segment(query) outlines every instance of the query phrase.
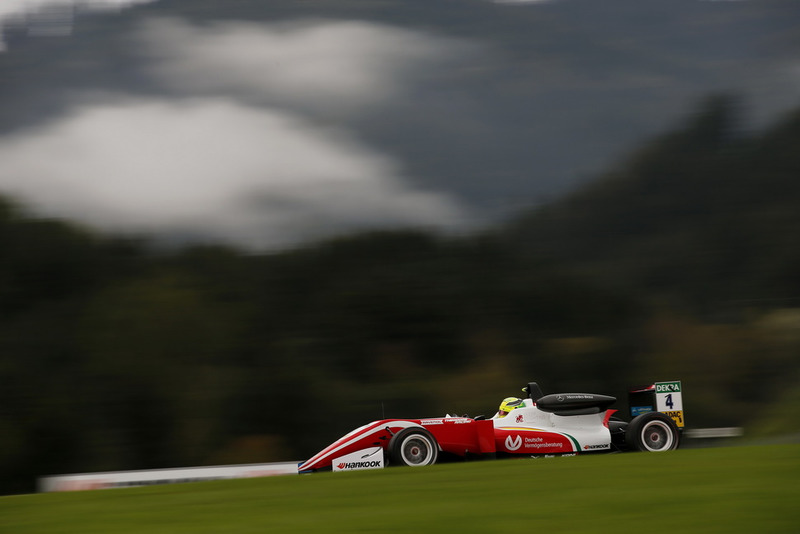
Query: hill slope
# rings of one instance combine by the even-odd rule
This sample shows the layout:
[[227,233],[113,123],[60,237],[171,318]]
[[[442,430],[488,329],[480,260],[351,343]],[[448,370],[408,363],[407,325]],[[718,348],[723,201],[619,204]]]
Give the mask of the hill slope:
[[653,296],[674,298],[693,307],[706,310],[722,307],[749,305],[757,301],[768,307],[800,304],[800,249],[797,245],[800,221],[800,111],[788,115],[783,121],[763,133],[745,134],[736,130],[737,107],[734,99],[721,97],[710,99],[685,126],[646,145],[621,165],[597,181],[561,201],[523,215],[508,226],[504,235],[512,246],[526,249],[589,279]]
[[800,517],[796,503],[800,495],[796,481],[800,473],[798,445],[785,446],[682,450],[666,454],[634,454],[450,464],[420,469],[408,468],[263,479],[210,482],[156,487],[0,498],[0,529],[18,534],[102,532],[106,534],[138,533],[291,532],[455,532],[474,533],[536,530],[567,533],[591,532],[606,533],[646,531],[655,533],[690,532],[717,533],[746,532],[793,532]]

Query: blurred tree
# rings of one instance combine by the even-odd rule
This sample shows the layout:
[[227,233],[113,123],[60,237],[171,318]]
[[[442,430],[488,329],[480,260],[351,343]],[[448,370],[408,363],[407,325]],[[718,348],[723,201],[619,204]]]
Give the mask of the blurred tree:
[[123,465],[127,468],[178,465],[188,462],[202,462],[223,440],[222,403],[236,391],[239,374],[229,356],[241,350],[238,344],[240,323],[236,308],[208,298],[189,274],[167,271],[125,282],[99,293],[89,304],[82,318],[80,343],[87,361],[84,370],[91,388],[87,393],[87,416],[94,418],[89,427],[99,433],[91,436],[104,454],[96,456],[97,470]]

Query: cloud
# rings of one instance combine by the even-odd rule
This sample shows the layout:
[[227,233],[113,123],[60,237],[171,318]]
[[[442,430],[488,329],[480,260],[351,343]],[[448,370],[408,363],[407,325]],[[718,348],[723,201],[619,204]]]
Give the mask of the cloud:
[[83,10],[117,10],[134,5],[150,3],[157,0],[3,0],[0,4],[0,52],[6,51],[6,45],[3,34],[3,27],[7,24],[24,25],[30,35],[62,36],[71,34],[73,28],[75,12]]
[[347,121],[333,121],[344,114],[351,118],[367,108],[379,109],[413,88],[415,82],[470,47],[466,43],[423,33],[364,22],[319,20],[267,25],[237,22],[196,25],[177,19],[152,19],[144,21],[130,42],[139,45],[145,71],[169,95],[141,97],[90,93],[77,95],[72,110],[43,127],[0,138],[0,194],[12,195],[41,215],[71,218],[105,230],[152,233],[170,240],[221,240],[253,248],[271,248],[345,232],[379,227],[420,226],[447,229],[461,228],[470,221],[463,206],[447,195],[410,186],[401,165],[346,129]]
[[345,131],[323,127],[290,113],[253,107],[227,99],[209,98],[184,101],[123,98],[84,108],[43,128],[0,139],[0,189],[30,205],[38,214],[66,217],[108,230],[156,232],[172,236],[219,239],[254,248],[268,248],[363,227],[407,225],[453,228],[465,222],[464,212],[453,199],[433,192],[417,190],[405,185],[396,162],[367,148]]
[[150,59],[149,73],[167,87],[182,93],[235,96],[253,102],[301,108],[305,112],[350,114],[385,103],[409,88],[420,78],[475,48],[465,41],[379,24],[355,21],[329,21],[315,20],[289,23],[257,24],[238,22],[217,23],[203,26],[194,25],[175,19],[150,20],[141,27],[139,39]]

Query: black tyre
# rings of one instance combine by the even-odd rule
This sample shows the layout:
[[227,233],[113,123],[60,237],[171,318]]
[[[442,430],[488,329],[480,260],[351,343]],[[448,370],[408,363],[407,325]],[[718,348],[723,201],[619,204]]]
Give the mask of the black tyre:
[[393,436],[388,446],[391,465],[422,466],[431,465],[435,463],[438,457],[438,445],[434,437],[426,430],[419,428],[406,428]]
[[625,439],[628,446],[633,450],[651,452],[662,452],[676,449],[680,441],[680,433],[674,421],[669,417],[659,412],[652,412],[636,416],[628,426],[625,433]]

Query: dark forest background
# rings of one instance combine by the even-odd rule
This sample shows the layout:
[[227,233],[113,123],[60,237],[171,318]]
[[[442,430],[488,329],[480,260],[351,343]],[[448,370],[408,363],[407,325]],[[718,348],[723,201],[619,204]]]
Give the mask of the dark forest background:
[[683,380],[687,427],[743,425],[750,436],[800,432],[800,404],[800,109],[762,132],[743,129],[738,100],[724,96],[710,98],[680,127],[646,143],[626,159],[582,189],[478,234],[456,237],[406,230],[358,234],[263,255],[212,244],[164,250],[145,238],[102,235],[67,221],[39,219],[4,198],[0,207],[0,493],[34,491],[36,476],[50,474],[304,459],[354,427],[378,418],[493,413],[499,400],[536,379],[546,392],[583,391],[617,395],[623,410],[626,387],[658,380]]

